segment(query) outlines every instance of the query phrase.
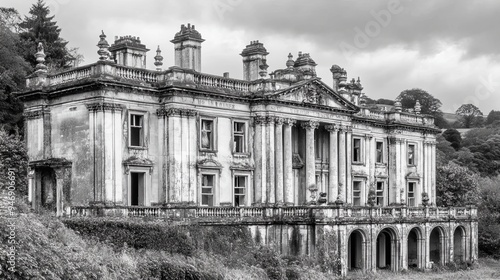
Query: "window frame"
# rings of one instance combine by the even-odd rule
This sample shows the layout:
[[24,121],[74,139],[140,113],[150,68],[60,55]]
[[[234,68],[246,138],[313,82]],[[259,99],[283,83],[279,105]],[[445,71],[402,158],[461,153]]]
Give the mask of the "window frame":
[[[249,136],[248,138],[249,132],[249,122],[248,120],[236,119],[232,119],[231,124],[231,151],[233,155],[239,155],[248,156],[249,154],[249,143],[248,145]],[[243,137],[243,144],[242,142],[243,151],[239,152],[235,150],[236,146],[235,141],[236,136],[235,125],[236,123],[240,123],[244,124],[244,128],[241,136]]]
[[[217,152],[217,118],[215,117],[204,116],[200,116],[199,121],[199,150],[203,152]],[[211,139],[210,140],[211,144],[211,148],[206,148],[202,147],[203,129],[203,121],[211,121],[212,123]]]
[[[409,142],[406,146],[406,161],[408,166],[416,166],[417,164],[417,152],[418,148],[417,143],[413,142]],[[413,146],[413,156],[412,161],[410,164],[410,146]]]
[[[364,164],[364,144],[363,137],[357,136],[353,136],[352,139],[352,148],[351,154],[352,160],[352,164]],[[359,140],[359,160],[356,161],[355,156],[355,140]]]
[[[250,176],[249,174],[239,173],[234,173],[232,177],[233,181],[232,188],[232,203],[234,207],[242,207],[249,206],[249,198],[248,193],[250,186],[249,187],[250,181]],[[236,179],[237,177],[241,177],[245,178],[245,187],[238,187],[239,189],[243,189],[243,193],[242,194],[238,194],[236,192],[237,187],[236,186]],[[236,205],[236,196],[238,195],[239,196],[243,196],[244,198],[244,203],[242,204]]]
[[[218,189],[219,178],[218,177],[219,173],[218,170],[214,170],[216,171],[201,171],[200,173],[199,194],[199,206],[208,207],[213,207],[218,205],[218,197],[216,192]],[[203,187],[204,189],[203,182],[203,176],[213,176],[213,183],[211,195],[212,195],[212,205],[204,205],[203,202],[203,196],[207,194],[203,194]]]
[[[352,181],[351,200],[353,206],[364,206],[363,197],[364,180],[361,180],[357,179]],[[359,196],[356,198],[359,198],[359,204],[355,204],[355,187],[356,183],[359,183],[359,190],[356,190],[356,192],[359,192]]]
[[[406,193],[406,205],[409,207],[416,207],[417,205],[417,186],[418,188],[417,182],[413,181],[409,181],[407,182]],[[411,183],[413,186],[413,190],[411,193],[414,195],[412,196],[413,204],[412,202],[413,205],[410,204],[410,187]]]
[[[383,207],[384,206],[388,205],[388,201],[387,196],[388,192],[386,190],[386,185],[385,181],[376,181],[375,186],[375,205]],[[380,197],[382,198],[382,204],[378,203]],[[379,185],[380,183],[382,187],[380,191],[379,189]],[[381,191],[382,195],[381,196],[379,194]]]
[[[148,122],[149,124],[148,118],[148,114],[146,111],[130,110],[129,109],[127,116],[127,124],[128,130],[127,135],[128,141],[128,148],[135,149],[145,149],[147,148],[147,144]],[[132,145],[132,116],[141,116],[142,120],[141,133],[140,137],[141,145],[138,146]]]
[[[381,139],[376,139],[375,142],[375,163],[379,165],[385,165],[386,162],[385,157],[385,141]],[[381,144],[381,161],[378,161],[378,153],[377,146],[380,142]]]

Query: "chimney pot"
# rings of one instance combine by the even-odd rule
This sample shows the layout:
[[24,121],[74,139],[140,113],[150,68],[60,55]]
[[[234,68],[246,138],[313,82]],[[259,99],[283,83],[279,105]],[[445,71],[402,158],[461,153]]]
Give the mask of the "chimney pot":
[[224,72],[223,75],[224,78],[229,78],[229,72]]

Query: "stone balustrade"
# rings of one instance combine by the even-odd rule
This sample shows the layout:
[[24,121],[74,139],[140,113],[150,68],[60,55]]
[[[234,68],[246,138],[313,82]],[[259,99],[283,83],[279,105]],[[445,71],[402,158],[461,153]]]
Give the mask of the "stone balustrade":
[[434,126],[434,117],[427,115],[422,115],[411,113],[406,112],[384,111],[379,110],[370,108],[362,108],[357,115],[364,118],[376,120],[384,120],[389,122],[393,122],[409,124],[418,125],[423,125]]
[[164,71],[159,71],[130,67],[107,62],[100,62],[72,69],[60,73],[37,75],[32,75],[26,79],[26,84],[28,88],[37,88],[45,86],[56,86],[79,81],[89,78],[104,78],[107,80],[117,80],[123,82],[138,82],[144,85],[151,86],[155,83],[162,83],[167,84],[182,83],[193,84],[200,86],[227,89],[236,91],[249,92],[251,89],[251,83],[247,81],[206,74],[193,71],[193,70],[174,67]]
[[207,207],[185,206],[167,206],[163,207],[157,206],[146,207],[134,206],[75,206],[67,208],[67,212],[70,217],[97,217],[101,216],[122,217],[147,217],[167,219],[205,219],[210,220],[217,219],[221,220],[235,218],[243,221],[247,218],[267,220],[302,220],[307,219],[319,221],[336,221],[354,219],[358,220],[369,219],[384,219],[407,218],[412,220],[417,218],[428,219],[467,219],[477,217],[477,210],[474,206],[441,208],[435,207],[407,207],[403,206],[381,207],[353,206],[294,206],[272,207]]

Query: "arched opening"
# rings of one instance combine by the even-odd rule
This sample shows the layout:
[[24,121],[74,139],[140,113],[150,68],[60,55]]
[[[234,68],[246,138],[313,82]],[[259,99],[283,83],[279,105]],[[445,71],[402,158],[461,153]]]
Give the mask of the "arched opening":
[[453,237],[453,261],[456,263],[460,263],[465,261],[465,233],[464,228],[460,226],[455,229]]
[[348,241],[348,270],[363,270],[364,264],[363,243],[364,239],[362,233],[358,230],[351,232]]
[[444,263],[444,256],[443,254],[444,250],[443,245],[444,247],[444,237],[442,229],[439,227],[435,227],[431,232],[430,237],[429,260],[435,264],[443,265]]
[[396,251],[396,235],[393,230],[389,229],[384,229],[377,235],[376,248],[376,267],[379,269],[384,269],[393,270],[397,269],[396,264],[397,264],[396,259],[397,256]]
[[418,228],[415,228],[411,229],[408,235],[407,244],[407,252],[408,268],[412,268],[414,269],[423,267],[422,258],[422,242],[421,233],[419,229]]

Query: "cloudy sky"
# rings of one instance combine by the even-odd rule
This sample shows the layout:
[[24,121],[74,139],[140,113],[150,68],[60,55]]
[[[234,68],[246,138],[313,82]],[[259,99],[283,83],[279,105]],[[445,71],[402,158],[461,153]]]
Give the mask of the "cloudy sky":
[[[317,72],[325,83],[332,84],[329,68],[335,63],[347,70],[349,79],[360,76],[366,94],[373,99],[386,98],[393,99],[403,90],[413,88],[424,89],[442,101],[444,112],[454,112],[461,104],[472,103],[479,107],[486,116],[491,109],[500,110],[500,15],[500,1],[492,0],[390,0],[251,0],[151,0],[145,1],[119,0],[45,0],[62,30],[61,36],[68,41],[71,47],[78,47],[85,58],[84,64],[93,63],[98,59],[96,43],[102,29],[108,37],[108,42],[112,43],[115,36],[131,35],[140,37],[142,42],[151,50],[148,56],[148,67],[153,69],[154,50],[160,44],[166,68],[173,65],[173,44],[169,42],[180,28],[180,24],[195,24],[205,40],[202,46],[202,72],[220,75],[224,72],[230,72],[230,77],[242,78],[241,50],[252,40],[263,42],[269,53],[268,58],[269,70],[285,68],[288,52],[296,56],[299,51],[307,53],[318,63]],[[35,0],[3,0],[1,6],[17,8],[21,15],[26,15]]]

